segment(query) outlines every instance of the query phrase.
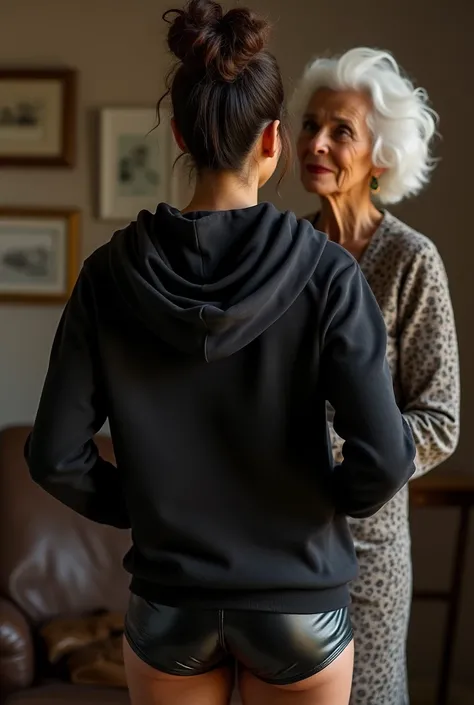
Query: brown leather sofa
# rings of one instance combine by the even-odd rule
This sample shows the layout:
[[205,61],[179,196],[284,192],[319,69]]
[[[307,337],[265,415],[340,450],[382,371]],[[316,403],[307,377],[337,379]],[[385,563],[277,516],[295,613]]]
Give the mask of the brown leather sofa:
[[[22,705],[49,704],[125,705],[130,702],[125,689],[76,685],[49,676],[47,660],[38,633],[39,626],[55,617],[88,614],[101,609],[125,613],[128,596],[128,576],[122,568],[122,558],[130,544],[129,532],[95,524],[79,516],[49,496],[30,479],[23,457],[23,447],[30,428],[14,427],[0,431],[0,686],[3,703]],[[98,440],[102,455],[112,458],[112,450],[110,440],[101,436]]]

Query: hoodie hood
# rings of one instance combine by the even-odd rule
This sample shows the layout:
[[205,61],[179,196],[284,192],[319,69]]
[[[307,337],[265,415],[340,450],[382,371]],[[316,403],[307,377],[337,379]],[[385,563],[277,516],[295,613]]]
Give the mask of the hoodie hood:
[[136,317],[159,338],[182,352],[211,361],[231,355],[250,343],[283,315],[298,297],[312,276],[327,242],[326,237],[314,229],[308,221],[299,220],[290,212],[282,213],[267,202],[253,207],[227,211],[182,213],[168,204],[160,204],[155,214],[143,210],[127,228],[115,233],[110,243],[110,267],[116,286]]

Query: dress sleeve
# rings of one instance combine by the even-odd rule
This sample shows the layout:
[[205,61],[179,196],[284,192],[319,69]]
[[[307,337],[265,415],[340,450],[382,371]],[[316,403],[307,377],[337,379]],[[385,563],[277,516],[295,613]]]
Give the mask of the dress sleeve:
[[399,325],[399,356],[402,411],[411,428],[417,449],[415,477],[419,477],[440,464],[452,454],[457,446],[459,435],[460,390],[458,347],[453,311],[445,268],[435,245],[428,240],[414,256],[400,292]]

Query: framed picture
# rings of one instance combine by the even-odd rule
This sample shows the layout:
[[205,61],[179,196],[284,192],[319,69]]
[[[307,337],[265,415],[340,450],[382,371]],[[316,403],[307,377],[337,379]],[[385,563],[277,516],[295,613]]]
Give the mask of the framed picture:
[[75,211],[52,210],[48,211],[0,208],[0,302],[49,303],[59,303],[67,300],[74,286],[78,272],[79,213]]
[[0,166],[43,166],[73,166],[75,161],[76,133],[76,73],[70,70],[0,70]]
[[147,209],[153,212],[159,202],[173,200],[174,181],[172,171],[173,160],[177,153],[174,148],[169,120],[163,115],[160,125],[154,129],[157,123],[156,114],[154,108],[106,108],[101,111],[100,118],[100,196],[99,215],[103,220],[133,220],[141,209]]

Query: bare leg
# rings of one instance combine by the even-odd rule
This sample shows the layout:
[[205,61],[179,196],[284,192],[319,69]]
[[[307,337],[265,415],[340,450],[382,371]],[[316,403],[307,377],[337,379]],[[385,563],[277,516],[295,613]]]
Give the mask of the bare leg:
[[348,705],[351,691],[354,651],[354,645],[352,641],[338,658],[318,674],[289,686],[277,686],[268,684],[258,679],[248,671],[243,671],[240,678],[240,689],[242,697],[243,705]]
[[123,642],[124,660],[128,687],[132,705],[228,705],[233,688],[234,674],[233,670],[228,668],[217,669],[203,675],[191,676],[173,676],[158,671],[140,660],[124,638]]

